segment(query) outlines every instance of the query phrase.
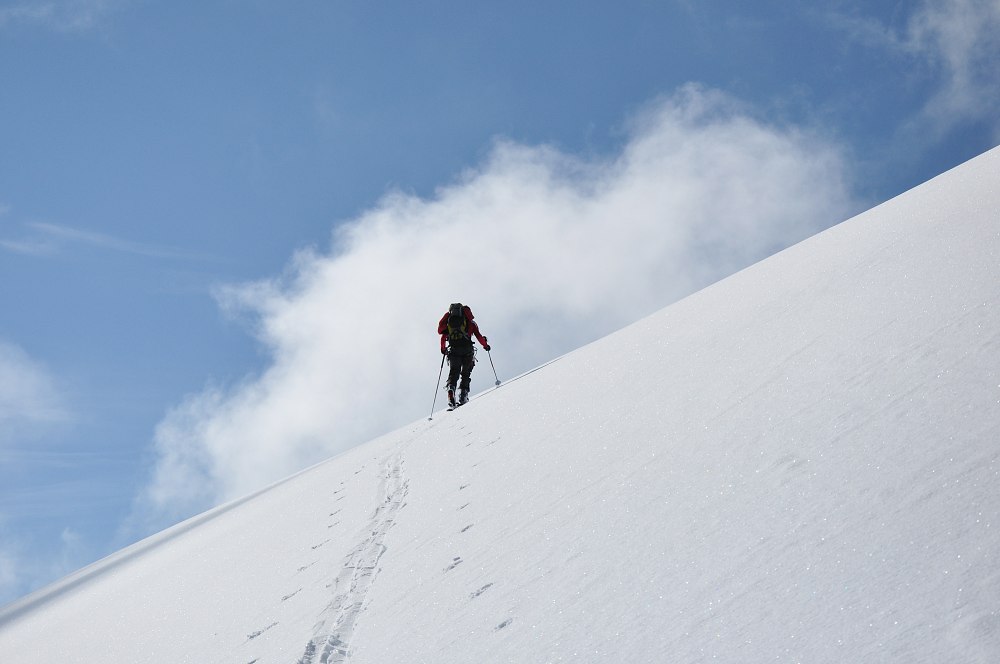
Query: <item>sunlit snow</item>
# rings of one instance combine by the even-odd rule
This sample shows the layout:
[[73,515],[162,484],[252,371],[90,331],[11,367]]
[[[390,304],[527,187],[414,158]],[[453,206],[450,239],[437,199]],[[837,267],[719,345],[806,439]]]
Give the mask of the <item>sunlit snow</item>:
[[820,234],[633,325],[480,395],[456,412],[441,412],[138,544],[0,611],[0,661],[13,662],[449,663],[490,662],[1000,662],[1000,149],[996,149],[858,217]]

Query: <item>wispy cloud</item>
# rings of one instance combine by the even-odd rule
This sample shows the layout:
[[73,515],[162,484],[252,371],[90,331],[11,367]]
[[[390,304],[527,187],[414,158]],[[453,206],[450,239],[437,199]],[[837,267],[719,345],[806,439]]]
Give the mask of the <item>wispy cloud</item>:
[[[400,193],[389,194],[373,209],[337,228],[330,251],[304,250],[293,259],[285,276],[229,288],[219,294],[223,307],[251,314],[272,360],[269,369],[233,387],[215,386],[188,397],[165,417],[155,433],[156,464],[152,481],[137,504],[136,519],[150,519],[153,527],[223,499],[235,497],[393,427],[428,414],[438,363],[436,321],[451,301],[470,303],[494,347],[492,355],[501,377],[509,377],[611,331],[844,218],[856,209],[848,183],[849,172],[837,146],[801,128],[769,126],[725,94],[692,86],[648,106],[630,122],[628,138],[618,155],[586,160],[549,147],[498,141],[488,159],[428,200]],[[473,390],[493,383],[490,368],[474,372]]]
[[4,515],[0,513],[0,606],[40,587],[77,569],[87,558],[89,552],[82,536],[71,528],[66,527],[54,538],[49,539],[44,546],[33,542],[26,533],[13,531],[5,522]]
[[1000,141],[1000,115],[995,111],[1000,105],[1000,9],[999,0],[923,0],[899,27],[889,26],[869,18],[839,15],[833,17],[834,22],[859,42],[888,51],[919,65],[922,73],[932,84],[932,91],[921,112],[911,123],[911,133],[929,133],[935,138],[963,123],[984,121],[991,123],[996,138]]
[[24,238],[20,239],[0,239],[0,247],[9,252],[18,254],[34,256],[42,256],[51,255],[57,252],[58,248],[53,242],[38,238]]
[[93,479],[86,469],[107,468],[108,456],[100,452],[76,450],[71,438],[67,442],[63,434],[77,418],[61,378],[17,345],[0,339],[0,605],[68,573],[88,561],[93,554],[84,538],[71,527],[56,524],[67,518],[67,513],[88,514],[107,507],[107,496],[111,489],[107,482]]
[[14,551],[13,552],[7,543],[0,545],[0,605],[16,597],[20,594],[19,579],[19,568],[18,559]]
[[[24,463],[24,455],[46,457],[50,452],[37,444],[52,430],[71,421],[72,415],[56,378],[44,365],[31,357],[18,346],[0,339],[0,505],[5,511],[0,512],[0,604],[13,599],[70,568],[63,567],[62,562],[71,563],[62,551],[47,547],[35,547],[35,551],[47,551],[39,555],[30,555],[31,549],[13,523],[26,514],[31,519],[43,518],[35,508],[37,502],[22,500],[24,493],[15,487],[14,478],[19,474],[36,470],[38,465]],[[75,557],[71,562],[80,563]]]
[[110,251],[162,259],[187,260],[214,260],[208,255],[168,246],[136,242],[107,234],[75,228],[69,226],[39,222],[30,222],[23,225],[29,232],[19,239],[0,239],[0,247],[12,252],[31,255],[52,255],[74,245],[90,247]]
[[30,25],[61,32],[83,32],[97,28],[109,14],[127,0],[26,0],[0,9],[0,29],[14,25]]
[[65,421],[69,415],[55,380],[51,373],[16,345],[0,340],[0,446],[31,431]]
[[1000,131],[1000,117],[997,113],[1000,100],[1000,0],[948,0],[934,2],[926,1],[910,21],[903,44],[908,51],[927,60],[940,72],[942,85],[925,107],[924,113],[935,125],[948,128],[969,120],[989,120],[995,124],[994,131]]

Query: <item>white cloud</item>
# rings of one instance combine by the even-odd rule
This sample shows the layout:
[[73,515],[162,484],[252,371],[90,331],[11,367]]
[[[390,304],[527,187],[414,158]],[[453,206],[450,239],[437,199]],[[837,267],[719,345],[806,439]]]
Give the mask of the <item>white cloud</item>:
[[28,431],[63,421],[67,418],[67,413],[53,377],[43,366],[31,358],[18,346],[0,340],[0,444],[11,440],[17,435],[23,435]]
[[[486,162],[440,190],[430,201],[397,192],[335,232],[331,251],[305,250],[295,256],[284,276],[229,288],[219,296],[225,308],[252,314],[259,339],[273,358],[267,370],[230,389],[213,387],[187,398],[160,423],[155,436],[157,460],[153,481],[139,503],[137,517],[179,517],[219,500],[236,497],[389,429],[428,414],[440,361],[435,323],[451,301],[469,303],[494,347],[491,355],[502,378],[508,378],[607,333],[848,216],[855,208],[846,183],[847,168],[836,146],[809,132],[765,125],[726,95],[692,86],[649,106],[630,123],[627,142],[618,155],[586,160],[549,147],[498,141]],[[473,391],[493,384],[491,367],[483,353],[473,378]]]
[[948,128],[970,119],[997,122],[997,109],[1000,97],[1000,0],[957,0],[933,1],[926,0],[910,21],[903,44],[907,50],[927,59],[939,70],[942,77],[942,85],[926,106],[925,115],[937,126]]
[[992,123],[996,139],[1000,141],[1000,117],[996,112],[1000,98],[1000,13],[1000,0],[923,0],[898,30],[874,20],[856,17],[834,16],[833,22],[857,40],[867,45],[886,49],[920,64],[922,75],[934,83],[929,98],[908,129],[915,134],[929,134],[935,138],[959,125],[971,121]]

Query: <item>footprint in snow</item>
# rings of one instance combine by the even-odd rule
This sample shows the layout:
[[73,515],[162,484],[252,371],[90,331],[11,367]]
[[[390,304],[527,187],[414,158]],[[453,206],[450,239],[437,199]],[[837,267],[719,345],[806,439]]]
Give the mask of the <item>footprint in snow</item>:
[[463,562],[461,557],[455,557],[450,565],[444,569],[445,574],[446,573],[452,570],[456,567]]
[[466,485],[461,485],[459,488],[460,491],[465,489],[466,488],[467,488],[471,485],[469,484],[464,484]]
[[459,532],[464,533],[473,527],[474,524],[470,524],[466,526]]
[[258,637],[267,631],[278,625],[278,622],[274,622],[264,628],[251,633],[251,634],[247,635],[248,640],[252,640]]
[[464,509],[470,505],[470,503],[467,503],[457,508],[457,511],[460,511]]
[[470,599],[474,599],[481,595],[493,585],[492,581],[491,583],[488,583],[477,590],[470,594]]
[[499,631],[505,628],[510,625],[514,619],[510,618],[505,620],[499,624],[494,628],[494,631]]

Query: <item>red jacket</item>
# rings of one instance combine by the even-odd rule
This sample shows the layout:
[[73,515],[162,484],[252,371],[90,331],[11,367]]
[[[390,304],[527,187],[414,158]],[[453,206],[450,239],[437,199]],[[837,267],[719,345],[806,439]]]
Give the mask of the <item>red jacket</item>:
[[[469,306],[464,306],[463,309],[467,322],[467,330],[470,336],[474,336],[484,348],[488,345],[487,339],[480,332],[478,325],[474,320],[474,316]],[[439,322],[438,331],[441,336],[440,344],[442,353],[446,353],[447,339],[447,323],[450,313],[446,312]]]

